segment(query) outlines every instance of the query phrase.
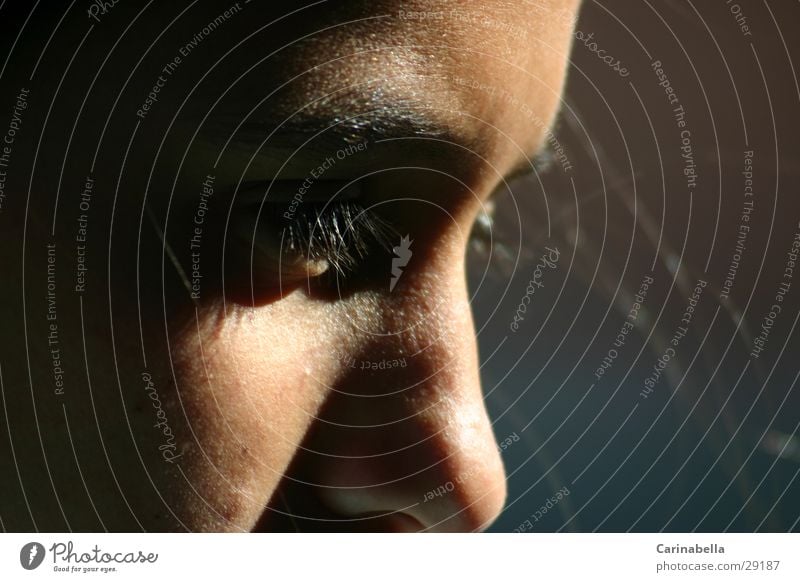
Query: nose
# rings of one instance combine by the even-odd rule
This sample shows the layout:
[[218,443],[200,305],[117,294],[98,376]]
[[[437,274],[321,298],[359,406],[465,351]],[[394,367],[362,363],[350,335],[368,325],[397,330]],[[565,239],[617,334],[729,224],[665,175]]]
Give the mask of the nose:
[[337,356],[340,374],[305,443],[300,480],[312,486],[323,505],[341,521],[342,529],[394,531],[417,530],[444,532],[482,530],[500,513],[506,496],[504,471],[482,397],[478,373],[476,344],[462,264],[441,256],[442,265],[430,265],[438,259],[428,259],[425,269],[415,270],[411,263],[396,289],[374,298],[364,327],[352,333],[361,337],[354,348]]

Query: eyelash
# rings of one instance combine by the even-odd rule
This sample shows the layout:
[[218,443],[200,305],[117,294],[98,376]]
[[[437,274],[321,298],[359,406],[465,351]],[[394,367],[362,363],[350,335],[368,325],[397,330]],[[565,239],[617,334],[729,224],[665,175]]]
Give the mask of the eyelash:
[[[391,256],[392,250],[401,237],[401,233],[375,209],[366,207],[355,198],[336,198],[326,201],[303,201],[293,210],[292,217],[287,219],[285,213],[287,202],[265,200],[259,214],[258,206],[249,208],[245,211],[253,216],[259,215],[259,229],[263,232],[271,232],[272,248],[283,264],[296,265],[303,264],[328,265],[319,269],[320,275],[326,271],[336,275],[337,280],[344,281],[361,269],[365,273],[376,258]],[[486,205],[473,226],[469,240],[471,247],[479,252],[481,247],[494,249],[493,256],[500,248],[499,241],[493,239],[493,216],[494,203],[490,201]],[[494,261],[490,261],[495,269]]]
[[355,201],[331,201],[324,203],[303,203],[297,209],[289,223],[282,226],[281,253],[289,252],[308,261],[326,261],[339,275],[344,276],[354,271],[370,254],[378,249],[391,251],[394,239],[399,237],[398,231],[375,211],[367,208]]

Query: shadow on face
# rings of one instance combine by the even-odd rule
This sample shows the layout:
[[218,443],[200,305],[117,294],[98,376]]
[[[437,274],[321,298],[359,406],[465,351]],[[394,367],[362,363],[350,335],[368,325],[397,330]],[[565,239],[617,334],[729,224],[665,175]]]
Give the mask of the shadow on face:
[[[67,18],[50,51],[91,30],[54,102],[26,213],[23,201],[38,136],[21,135],[8,188],[18,188],[2,219],[11,222],[0,256],[11,277],[0,299],[12,308],[5,330],[3,376],[19,474],[0,477],[15,491],[23,487],[29,506],[2,513],[9,529],[209,530],[470,531],[486,527],[502,509],[506,482],[480,389],[474,333],[464,275],[464,253],[474,220],[505,176],[528,168],[558,107],[576,2],[386,2],[197,4],[191,8],[123,6]],[[35,20],[9,70],[22,79],[58,14]],[[64,69],[41,68],[34,79],[29,117],[42,115]]]

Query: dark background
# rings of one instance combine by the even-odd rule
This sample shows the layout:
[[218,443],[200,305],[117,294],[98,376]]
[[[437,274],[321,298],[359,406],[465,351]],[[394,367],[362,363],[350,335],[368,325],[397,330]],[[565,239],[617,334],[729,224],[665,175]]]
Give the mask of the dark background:
[[[502,452],[509,476],[508,507],[491,531],[797,531],[800,517],[800,462],[798,372],[800,282],[796,276],[759,358],[750,357],[753,341],[774,300],[800,216],[798,173],[800,91],[794,64],[800,55],[796,26],[800,21],[800,4],[793,2],[628,2],[586,1],[577,27],[630,71],[623,78],[580,41],[574,45],[558,136],[574,169],[566,173],[556,162],[545,173],[513,183],[498,212],[494,257],[487,276],[481,280],[487,257],[475,252],[471,272],[485,392],[499,441],[515,433],[521,438]],[[698,278],[708,282],[688,332],[652,393],[644,400],[639,393],[678,325]],[[744,200],[744,150],[753,150],[754,213],[729,299],[719,295],[735,250]],[[679,128],[651,63],[659,59],[685,111],[698,178],[696,188],[687,188]],[[655,278],[633,332],[601,380],[594,377],[625,319],[642,278],[649,273]],[[560,249],[558,268],[546,271],[518,333],[508,327],[546,245]],[[744,35],[732,10],[741,13],[752,34]],[[570,495],[547,503],[564,486]]]

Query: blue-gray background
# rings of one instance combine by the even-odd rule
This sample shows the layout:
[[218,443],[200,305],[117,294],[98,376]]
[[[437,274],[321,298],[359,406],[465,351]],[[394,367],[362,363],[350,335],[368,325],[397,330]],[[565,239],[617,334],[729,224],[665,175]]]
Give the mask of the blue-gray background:
[[[800,98],[794,64],[800,53],[793,25],[800,21],[800,5],[793,3],[738,2],[734,10],[731,3],[588,1],[576,28],[598,44],[575,42],[564,105],[555,136],[573,168],[555,162],[537,176],[514,182],[498,201],[492,254],[473,253],[470,276],[486,398],[499,442],[514,434],[503,454],[508,474],[508,506],[491,531],[797,531],[800,515],[799,362],[800,335],[794,327],[800,306],[800,280],[794,280],[758,359],[750,355],[783,275],[800,216],[797,126]],[[648,399],[639,394],[678,324],[698,280],[708,281],[689,330]],[[735,256],[744,197],[744,151],[753,151],[754,210],[729,299],[720,292]],[[635,328],[606,374],[598,381],[594,376],[626,317],[643,276],[655,278]],[[652,62],[659,60],[685,111],[698,185],[688,188],[680,130]],[[547,245],[561,251],[557,268],[545,270],[517,333],[509,327]],[[599,49],[619,60],[630,72],[623,77],[597,55]],[[555,495],[566,486],[569,496]]]

